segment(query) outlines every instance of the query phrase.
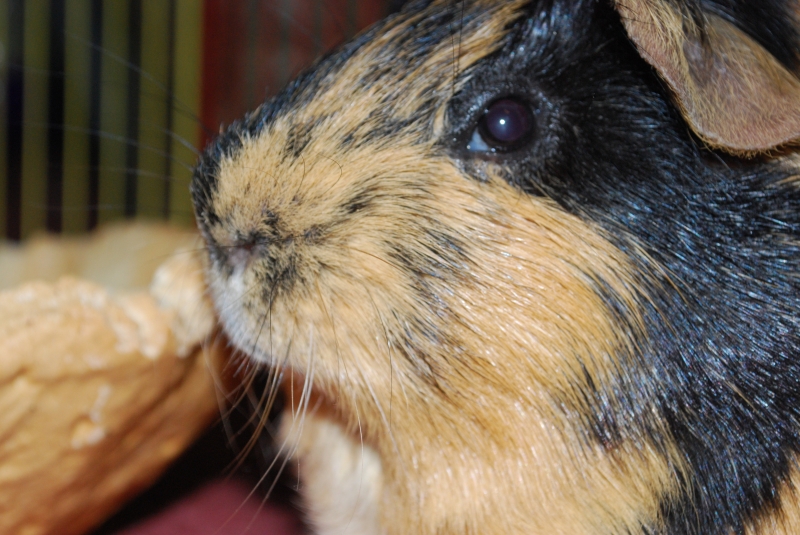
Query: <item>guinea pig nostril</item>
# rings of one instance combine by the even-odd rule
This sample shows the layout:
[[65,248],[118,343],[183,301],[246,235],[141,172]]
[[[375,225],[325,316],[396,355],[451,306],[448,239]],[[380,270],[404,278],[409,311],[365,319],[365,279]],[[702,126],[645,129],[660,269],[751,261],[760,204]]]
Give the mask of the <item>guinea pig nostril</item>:
[[229,246],[227,255],[230,263],[234,266],[244,266],[254,259],[262,255],[266,247],[268,239],[262,236],[252,234],[237,239]]
[[238,246],[238,249],[242,250],[249,254],[253,252],[253,251],[256,247],[256,243],[252,241],[241,244],[241,245]]

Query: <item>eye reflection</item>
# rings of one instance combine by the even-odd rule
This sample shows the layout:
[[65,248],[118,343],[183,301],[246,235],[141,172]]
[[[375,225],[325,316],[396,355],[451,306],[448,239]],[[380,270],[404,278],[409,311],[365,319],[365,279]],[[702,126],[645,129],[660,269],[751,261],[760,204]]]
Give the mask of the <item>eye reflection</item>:
[[475,129],[467,146],[468,150],[476,152],[491,152],[512,150],[520,146],[529,139],[534,129],[534,117],[529,105],[517,97],[510,97],[497,100],[488,106]]

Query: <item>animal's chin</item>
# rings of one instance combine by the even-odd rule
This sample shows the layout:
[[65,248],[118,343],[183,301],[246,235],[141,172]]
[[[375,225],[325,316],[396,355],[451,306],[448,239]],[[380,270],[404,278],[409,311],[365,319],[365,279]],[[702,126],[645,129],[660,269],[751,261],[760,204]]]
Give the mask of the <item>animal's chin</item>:
[[274,354],[266,351],[258,345],[258,341],[247,337],[243,337],[238,333],[232,331],[226,327],[226,331],[236,348],[247,356],[252,361],[260,365],[274,366],[279,365],[278,359],[275,358]]
[[265,334],[269,337],[269,333],[262,333],[263,329],[268,329],[266,323],[261,330],[252,326],[258,323],[257,319],[248,314],[242,303],[243,297],[233,285],[216,283],[211,283],[210,288],[216,308],[217,315],[225,333],[233,346],[257,363],[271,365],[276,364],[273,354],[264,350],[258,339]]
[[273,366],[285,364],[285,358],[278,358],[279,352],[274,343],[274,337],[270,337],[269,327],[265,324],[261,329],[251,329],[247,326],[256,324],[256,320],[250,317],[241,309],[229,309],[224,311],[218,311],[223,330],[234,347],[254,362],[263,365]]
[[[233,296],[228,299],[214,299],[218,304],[217,311],[220,322],[225,333],[233,346],[253,362],[258,365],[278,367],[293,367],[305,371],[305,364],[297,361],[293,356],[291,337],[285,330],[286,326],[281,315],[269,315],[265,312],[254,314],[243,304],[241,299],[237,301]],[[256,310],[261,310],[262,306],[251,307]],[[228,293],[232,296],[237,294]]]

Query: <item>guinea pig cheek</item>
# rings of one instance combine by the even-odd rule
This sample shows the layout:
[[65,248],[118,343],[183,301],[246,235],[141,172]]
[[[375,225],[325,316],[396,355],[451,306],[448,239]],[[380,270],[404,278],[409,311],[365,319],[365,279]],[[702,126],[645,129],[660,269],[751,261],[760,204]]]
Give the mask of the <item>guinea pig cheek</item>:
[[[613,518],[630,520],[630,526],[616,525],[609,532],[622,532],[644,518],[657,519],[659,499],[675,491],[673,470],[681,465],[677,453],[662,454],[640,437],[623,438],[613,447],[586,448],[584,424],[592,409],[589,391],[612,391],[615,379],[631,354],[642,323],[633,269],[625,256],[595,229],[547,200],[526,196],[496,177],[489,166],[485,183],[465,180],[447,185],[451,189],[432,210],[449,226],[458,230],[470,262],[456,278],[431,281],[445,305],[438,309],[447,311],[441,339],[455,341],[450,347],[427,349],[435,362],[439,386],[454,394],[448,400],[459,407],[442,418],[452,420],[457,413],[470,416],[458,425],[459,433],[476,442],[486,441],[480,454],[494,467],[517,463],[542,476],[540,483],[518,493],[524,503],[546,504],[544,516],[576,507],[562,519],[552,519],[553,525],[572,526],[564,532],[576,532],[582,522],[602,524],[608,512],[593,509],[592,502],[602,495],[618,508]],[[628,314],[621,320],[611,312],[599,288],[612,293]],[[474,443],[460,445],[467,450],[481,448]],[[435,426],[437,434],[447,426]],[[457,435],[447,439],[458,444]]]

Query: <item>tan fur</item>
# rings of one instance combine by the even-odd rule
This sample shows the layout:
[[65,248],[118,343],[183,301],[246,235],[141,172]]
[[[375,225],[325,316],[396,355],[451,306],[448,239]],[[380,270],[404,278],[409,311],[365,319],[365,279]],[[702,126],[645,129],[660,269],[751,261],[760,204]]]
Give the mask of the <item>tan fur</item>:
[[[431,157],[432,147],[409,134],[343,151],[341,137],[395,88],[391,79],[346,99],[330,97],[351,88],[380,45],[380,39],[297,114],[278,118],[263,136],[244,140],[240,154],[221,163],[214,210],[227,223],[210,229],[212,237],[223,246],[236,244],[237,232],[268,231],[262,222],[267,212],[281,220],[280,262],[293,262],[300,283],[268,305],[270,290],[261,287],[256,277],[259,260],[230,278],[212,274],[212,289],[227,328],[236,344],[256,358],[288,366],[310,379],[320,405],[300,403],[293,410],[301,438],[287,432],[298,445],[296,461],[306,486],[312,523],[337,534],[346,507],[357,525],[372,513],[353,506],[362,492],[375,497],[382,532],[389,534],[547,534],[620,533],[646,522],[658,523],[658,501],[676,491],[675,474],[683,469],[678,454],[660,455],[644,436],[627,436],[609,452],[574,431],[589,410],[581,394],[589,379],[598,386],[608,382],[640,321],[636,316],[639,302],[625,257],[594,229],[546,200],[528,197],[511,188],[487,163],[487,184],[466,179],[449,158]],[[435,310],[415,296],[419,280],[391,255],[389,243],[404,247],[408,257],[422,263],[442,249],[427,232],[432,229],[447,233],[462,246],[466,260],[437,277],[422,277],[429,290],[441,300]],[[405,84],[394,114],[404,116],[430,80],[440,78],[444,98],[452,89],[447,73],[452,72],[452,46],[445,45],[406,79],[420,83]],[[493,50],[509,14],[462,35],[462,69]],[[594,288],[593,277],[602,278],[631,310],[628,327],[614,321]],[[296,126],[324,114],[301,158],[285,158],[283,150]],[[354,192],[367,188],[378,199],[365,211],[344,215],[342,207]],[[439,338],[430,341],[418,325],[429,326]],[[492,7],[512,13],[518,3],[510,2]],[[361,466],[358,478],[340,468]],[[594,273],[585,273],[576,266],[593,266]]]
[[[319,396],[304,388],[299,375],[293,373],[286,389],[291,405],[282,419],[278,442],[297,460],[296,472],[302,483],[302,493],[306,500],[304,506],[315,533],[319,535],[374,535],[386,532],[379,525],[379,515],[383,485],[382,471],[380,458],[374,448],[356,436],[348,433]],[[313,408],[307,412],[308,404]]]
[[615,0],[627,30],[643,57],[657,69],[675,92],[678,103],[686,119],[698,135],[711,145],[739,153],[749,153],[767,150],[800,139],[800,81],[759,44],[725,20],[713,14],[707,14],[704,34],[665,2],[648,0]]
[[800,470],[795,466],[790,475],[788,482],[783,484],[779,490],[778,509],[764,517],[759,519],[747,528],[746,535],[795,535],[800,533],[800,496],[798,496],[798,486],[800,482]]

